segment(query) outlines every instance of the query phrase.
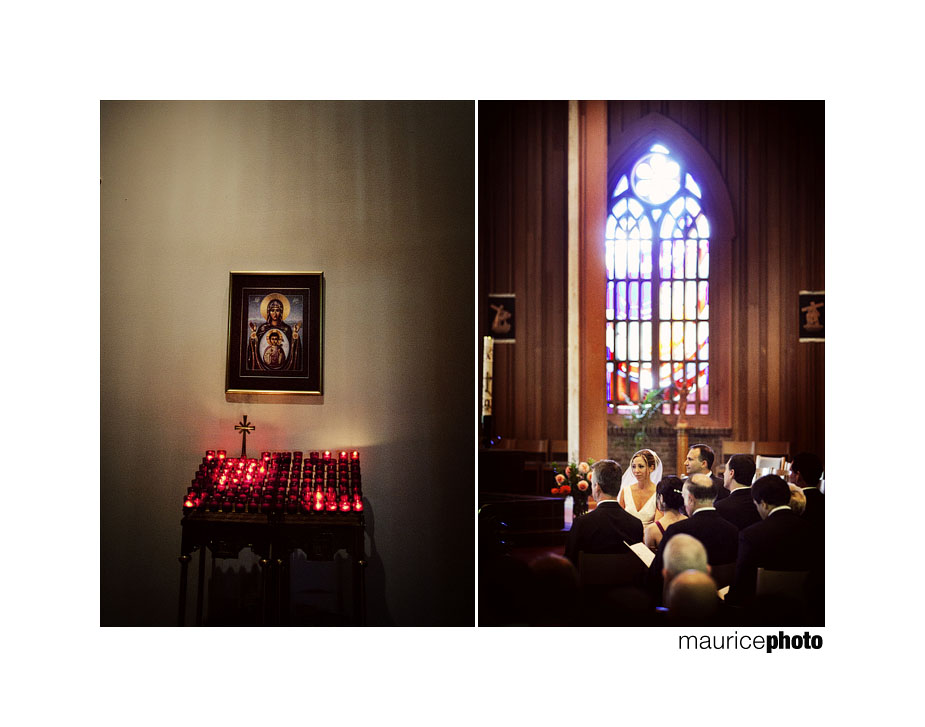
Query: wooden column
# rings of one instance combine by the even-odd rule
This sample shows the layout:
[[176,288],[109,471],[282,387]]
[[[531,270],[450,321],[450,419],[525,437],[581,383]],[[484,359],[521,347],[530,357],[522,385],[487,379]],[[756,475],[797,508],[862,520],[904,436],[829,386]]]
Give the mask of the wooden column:
[[604,363],[605,340],[605,295],[606,281],[604,251],[607,181],[607,107],[605,101],[574,102],[569,103],[568,210],[568,363],[568,436],[570,457],[602,459],[607,457],[607,430]]

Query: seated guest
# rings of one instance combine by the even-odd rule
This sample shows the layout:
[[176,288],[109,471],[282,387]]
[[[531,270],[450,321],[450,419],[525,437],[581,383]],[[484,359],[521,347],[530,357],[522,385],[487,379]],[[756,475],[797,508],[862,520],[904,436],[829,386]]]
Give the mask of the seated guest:
[[624,510],[617,501],[621,485],[622,467],[614,460],[599,460],[591,466],[591,494],[597,503],[594,510],[575,519],[570,530],[565,549],[565,556],[578,568],[580,552],[593,553],[631,553],[626,543],[633,544],[643,542],[643,527],[641,521]]
[[806,499],[804,494],[801,489],[794,484],[790,483],[789,485],[790,491],[790,500],[789,505],[792,511],[798,515],[802,515],[805,509]]
[[724,487],[723,479],[712,474],[712,469],[715,459],[714,451],[708,446],[704,444],[695,444],[690,449],[684,464],[688,477],[697,474],[704,474],[710,476],[717,487],[717,499],[723,499],[727,497],[729,493]]
[[692,536],[683,533],[675,536],[666,545],[663,551],[662,575],[664,584],[667,586],[675,576],[684,571],[695,570],[709,574],[710,570],[706,549],[701,542]]
[[529,624],[536,626],[564,626],[577,624],[578,589],[579,585],[576,568],[569,560],[559,555],[548,554],[531,561],[529,568],[531,576],[531,592]]
[[644,533],[644,542],[651,550],[656,550],[662,538],[667,527],[687,517],[682,511],[684,507],[682,492],[683,482],[679,477],[669,476],[660,480],[656,488],[656,505],[658,510],[663,513],[662,517],[646,527]]
[[734,454],[728,462],[723,477],[725,488],[730,495],[724,500],[717,500],[715,504],[716,510],[721,516],[741,530],[761,520],[754,505],[750,489],[756,469],[755,461],[750,455],[740,454]]
[[689,518],[676,522],[667,528],[646,577],[647,588],[653,597],[660,597],[663,589],[662,571],[664,558],[664,549],[675,535],[682,534],[691,535],[702,543],[706,550],[709,563],[714,566],[736,562],[738,538],[738,529],[717,513],[713,503],[716,496],[716,485],[707,474],[695,474],[684,483],[682,495]]
[[822,461],[815,455],[811,453],[801,452],[794,457],[790,470],[790,482],[800,487],[806,499],[806,506],[804,514],[808,522],[820,525],[824,524],[824,496],[819,487],[820,482],[823,471]]
[[817,548],[817,543],[805,521],[790,509],[790,488],[782,478],[776,475],[767,475],[758,479],[751,487],[752,496],[761,521],[740,531],[738,542],[738,555],[734,580],[726,599],[729,604],[746,605],[754,600],[758,568],[783,571],[811,571],[821,565],[821,553]]
[[670,625],[679,626],[696,626],[719,625],[722,602],[717,593],[716,584],[708,574],[697,570],[687,570],[674,577],[666,589],[665,603],[668,609],[667,620]]

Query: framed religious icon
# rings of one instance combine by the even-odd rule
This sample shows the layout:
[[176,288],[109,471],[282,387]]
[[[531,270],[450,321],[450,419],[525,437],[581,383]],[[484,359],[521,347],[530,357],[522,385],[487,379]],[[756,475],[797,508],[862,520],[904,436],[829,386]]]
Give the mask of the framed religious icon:
[[230,272],[228,352],[226,370],[226,393],[297,394],[322,395],[323,272]]
[[799,328],[799,342],[825,342],[825,336],[825,291],[799,291],[799,311],[800,315]]
[[488,296],[487,324],[489,333],[496,343],[515,343],[515,337],[516,311],[515,307],[516,299],[514,294],[505,294],[495,293]]

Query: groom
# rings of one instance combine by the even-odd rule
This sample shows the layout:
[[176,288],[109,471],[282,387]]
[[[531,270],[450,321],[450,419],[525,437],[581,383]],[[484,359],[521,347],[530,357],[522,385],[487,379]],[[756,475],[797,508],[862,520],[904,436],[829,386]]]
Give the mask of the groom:
[[578,569],[580,552],[599,554],[618,554],[631,552],[625,543],[634,544],[643,541],[642,521],[627,512],[619,505],[617,498],[621,485],[623,473],[622,467],[614,460],[599,460],[591,466],[591,494],[597,504],[594,510],[575,519],[569,534],[564,554]]

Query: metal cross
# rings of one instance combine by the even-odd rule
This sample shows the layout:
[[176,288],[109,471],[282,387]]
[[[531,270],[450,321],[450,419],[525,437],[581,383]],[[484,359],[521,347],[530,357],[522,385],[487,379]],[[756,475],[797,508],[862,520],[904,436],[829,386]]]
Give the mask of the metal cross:
[[242,436],[242,448],[241,457],[246,459],[246,438],[247,434],[252,432],[255,430],[255,426],[247,421],[247,415],[245,414],[241,422],[235,426],[236,431],[240,432]]

